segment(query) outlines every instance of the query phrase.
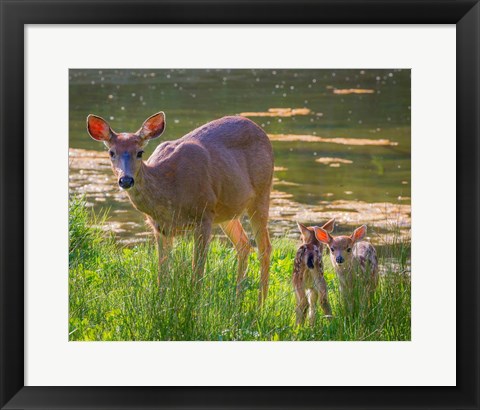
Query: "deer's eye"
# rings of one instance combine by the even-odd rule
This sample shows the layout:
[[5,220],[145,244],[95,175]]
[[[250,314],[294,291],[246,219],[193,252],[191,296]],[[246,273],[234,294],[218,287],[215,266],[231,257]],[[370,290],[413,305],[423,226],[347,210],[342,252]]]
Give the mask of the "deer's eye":
[[144,152],[145,151],[139,151],[137,154],[137,158],[142,158],[142,156]]
[[349,248],[348,247],[347,252],[351,252],[351,248]]
[[329,249],[333,252],[334,252],[334,248],[332,247]]
[[113,158],[115,157],[115,153],[111,150],[109,152],[110,157]]

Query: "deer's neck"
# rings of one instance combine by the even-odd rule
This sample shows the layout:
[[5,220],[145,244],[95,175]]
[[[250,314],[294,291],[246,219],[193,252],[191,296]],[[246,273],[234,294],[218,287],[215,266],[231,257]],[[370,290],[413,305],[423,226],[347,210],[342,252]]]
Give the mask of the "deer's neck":
[[331,258],[332,264],[338,276],[343,277],[347,276],[352,270],[353,268],[353,262],[352,260],[348,260],[341,264],[337,263],[334,257],[332,255]]
[[170,197],[171,189],[169,189],[170,181],[161,177],[161,172],[157,169],[153,169],[143,162],[140,169],[136,176],[134,185],[127,193],[133,205],[140,211],[150,216],[158,223],[165,224],[172,221],[173,213],[172,201]]

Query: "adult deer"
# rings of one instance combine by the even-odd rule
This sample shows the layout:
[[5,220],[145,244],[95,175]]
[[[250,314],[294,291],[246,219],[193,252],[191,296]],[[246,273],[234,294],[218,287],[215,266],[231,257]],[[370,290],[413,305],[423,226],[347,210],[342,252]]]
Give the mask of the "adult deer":
[[134,207],[145,214],[148,222],[152,226],[157,244],[160,282],[162,265],[166,259],[175,236],[193,228],[194,238],[193,271],[195,280],[200,280],[203,274],[207,251],[213,224],[219,224],[235,247],[238,255],[237,295],[247,270],[248,255],[251,249],[248,238],[239,219],[246,212],[249,216],[258,249],[261,265],[260,304],[267,297],[271,246],[267,227],[273,170],[273,154],[271,144],[265,132],[253,122],[240,116],[229,116],[208,123],[192,131],[178,140],[164,142],[158,146],[146,162],[142,160],[143,150],[149,141],[160,136],[165,128],[165,116],[162,111],[149,117],[136,133],[116,133],[103,118],[93,115],[87,116],[87,129],[93,139],[104,142],[109,150],[113,171],[120,187],[125,190]]

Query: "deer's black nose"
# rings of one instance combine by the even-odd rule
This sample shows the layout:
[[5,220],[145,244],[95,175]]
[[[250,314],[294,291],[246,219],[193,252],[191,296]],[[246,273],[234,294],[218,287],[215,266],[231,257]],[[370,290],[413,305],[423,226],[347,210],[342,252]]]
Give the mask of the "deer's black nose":
[[124,189],[128,189],[132,187],[134,184],[134,180],[132,177],[126,176],[124,176],[120,178],[118,182],[120,187]]
[[341,256],[337,256],[336,258],[336,262],[340,264],[344,262],[344,258]]

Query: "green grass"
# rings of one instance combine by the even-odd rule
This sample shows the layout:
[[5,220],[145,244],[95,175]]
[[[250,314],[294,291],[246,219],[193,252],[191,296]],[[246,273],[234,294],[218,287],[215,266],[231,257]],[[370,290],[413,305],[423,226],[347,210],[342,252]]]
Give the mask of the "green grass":
[[120,246],[113,237],[100,228],[106,216],[96,216],[87,208],[82,200],[73,198],[70,202],[69,230],[70,238],[69,261],[69,339],[73,341],[154,340],[210,340],[214,341],[245,340],[268,341],[291,340],[410,340],[411,299],[410,276],[404,272],[410,252],[410,244],[396,241],[380,253],[380,264],[385,260],[398,262],[381,277],[380,283],[370,303],[357,302],[352,312],[347,310],[339,294],[337,282],[328,257],[324,256],[326,276],[333,313],[332,320],[324,318],[319,307],[315,326],[295,326],[295,299],[291,281],[294,257],[298,243],[289,239],[273,240],[269,295],[264,307],[260,310],[257,304],[259,284],[259,263],[255,253],[251,253],[244,295],[238,300],[235,295],[236,273],[236,253],[227,241],[214,239],[210,246],[205,275],[201,287],[192,286],[191,260],[193,244],[191,238],[177,238],[159,287],[157,280],[157,257],[153,242],[130,247]]

